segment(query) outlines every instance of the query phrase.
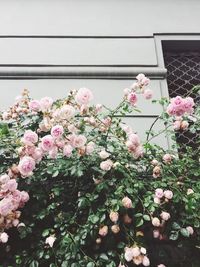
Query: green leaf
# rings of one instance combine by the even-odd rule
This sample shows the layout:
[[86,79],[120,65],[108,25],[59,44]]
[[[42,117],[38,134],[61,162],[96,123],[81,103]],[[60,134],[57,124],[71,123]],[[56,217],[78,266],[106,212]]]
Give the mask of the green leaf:
[[188,236],[190,235],[187,229],[185,228],[181,228],[180,232],[182,236],[186,237],[190,237]]
[[170,235],[169,239],[174,241],[178,239],[179,233],[180,232],[172,231]]
[[149,215],[143,215],[143,219],[146,221],[150,221],[151,220]]
[[89,218],[90,221],[94,224],[95,224],[99,221],[99,217],[96,215],[91,215]]
[[38,267],[39,265],[38,261],[34,260],[30,263],[29,267]]
[[143,225],[144,221],[142,218],[137,218],[136,221],[136,227],[139,227]]
[[181,228],[179,224],[175,222],[172,224],[172,229],[176,230],[180,230]]
[[95,267],[95,264],[93,262],[89,262],[86,267]]

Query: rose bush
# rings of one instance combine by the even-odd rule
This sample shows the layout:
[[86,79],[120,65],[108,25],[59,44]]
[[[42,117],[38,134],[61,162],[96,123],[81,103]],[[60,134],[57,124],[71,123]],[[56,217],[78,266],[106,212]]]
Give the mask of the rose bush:
[[[155,121],[147,133],[146,142],[142,143],[134,129],[124,123],[121,117],[128,113],[138,112],[137,104],[138,94],[142,94],[147,102],[152,96],[152,91],[148,89],[149,79],[140,73],[136,81],[130,88],[126,88],[121,102],[113,111],[100,104],[94,105],[90,103],[93,98],[92,92],[86,88],[71,91],[66,98],[54,101],[49,96],[36,101],[30,98],[27,89],[17,98],[15,104],[5,112],[1,112],[0,137],[0,260],[2,266],[28,266],[95,267],[168,266],[198,266],[200,249],[200,184],[199,151],[200,109],[189,96],[185,98],[178,96],[170,100],[164,99],[152,101],[163,106],[163,112]],[[166,135],[175,140],[174,131],[190,131],[197,134],[196,149],[174,142],[168,152],[150,141],[164,131],[154,132],[153,127],[158,119],[164,122]]]

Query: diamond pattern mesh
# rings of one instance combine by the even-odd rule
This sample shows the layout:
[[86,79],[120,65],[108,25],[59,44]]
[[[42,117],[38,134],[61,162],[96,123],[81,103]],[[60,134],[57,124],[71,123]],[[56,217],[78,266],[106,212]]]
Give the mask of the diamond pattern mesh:
[[[167,79],[170,97],[174,97],[178,95],[185,97],[189,95],[194,98],[196,105],[200,105],[200,95],[192,93],[192,88],[197,85],[200,85],[200,52],[191,52],[185,51],[187,52],[165,52],[164,55],[165,66],[168,72],[167,75]],[[181,132],[176,135],[178,143],[183,143],[190,146],[195,147],[195,142],[197,135],[192,134],[188,132]]]

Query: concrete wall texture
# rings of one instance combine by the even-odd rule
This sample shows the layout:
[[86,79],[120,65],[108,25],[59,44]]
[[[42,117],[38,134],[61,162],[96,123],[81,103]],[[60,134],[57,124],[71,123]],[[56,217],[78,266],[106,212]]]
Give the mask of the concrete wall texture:
[[[84,86],[91,88],[97,96],[97,102],[105,102],[110,106],[117,102],[123,89],[131,84],[137,73],[143,72],[153,80],[151,86],[155,93],[155,98],[168,95],[166,76],[166,71],[163,60],[162,45],[162,40],[195,40],[200,41],[200,0],[169,0],[165,1],[157,0],[52,0],[0,0],[0,108],[5,108],[12,103],[15,96],[24,88],[29,88],[32,96],[38,98],[45,95],[50,95],[54,97],[61,97],[66,95],[66,89],[77,88]],[[144,123],[149,127],[156,116],[160,113],[160,109],[144,101],[140,101],[142,112],[138,118],[124,118],[144,137]],[[155,141],[167,147],[168,141],[164,137]],[[162,125],[155,126],[160,129]]]

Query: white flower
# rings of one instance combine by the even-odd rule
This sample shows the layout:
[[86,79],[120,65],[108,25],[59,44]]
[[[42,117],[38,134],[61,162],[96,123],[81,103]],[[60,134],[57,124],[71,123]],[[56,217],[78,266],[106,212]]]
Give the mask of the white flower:
[[47,237],[45,241],[45,244],[47,244],[51,247],[53,247],[53,245],[56,239],[55,237],[51,235],[52,236]]

